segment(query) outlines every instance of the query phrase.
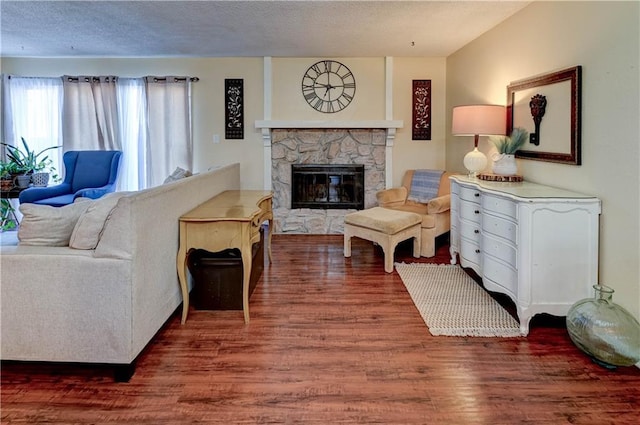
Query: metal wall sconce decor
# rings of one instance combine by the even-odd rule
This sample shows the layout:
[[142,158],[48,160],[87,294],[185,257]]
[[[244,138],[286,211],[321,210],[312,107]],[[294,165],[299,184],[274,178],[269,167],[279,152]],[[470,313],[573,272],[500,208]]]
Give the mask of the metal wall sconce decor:
[[534,123],[535,128],[534,133],[530,133],[530,143],[531,143],[537,146],[540,144],[540,125],[546,111],[546,106],[547,102],[545,96],[537,94],[530,99],[529,105]]
[[507,86],[507,134],[511,134],[514,127],[522,127],[530,133],[530,144],[516,153],[517,158],[528,159],[577,165],[581,165],[581,65],[555,72],[514,82]]
[[431,80],[412,80],[412,140],[431,140]]
[[225,139],[244,139],[244,119],[243,84],[243,79],[225,79]]

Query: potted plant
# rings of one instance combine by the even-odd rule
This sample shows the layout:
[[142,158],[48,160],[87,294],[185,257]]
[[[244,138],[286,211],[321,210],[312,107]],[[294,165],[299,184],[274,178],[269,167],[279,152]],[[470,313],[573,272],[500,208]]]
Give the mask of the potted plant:
[[20,171],[16,165],[12,162],[8,161],[0,161],[0,189],[4,192],[11,190],[13,187],[13,179]]
[[46,173],[46,179],[41,176],[36,185],[46,186],[49,178],[49,171],[56,171],[51,165],[52,161],[47,155],[41,156],[48,150],[60,148],[62,146],[52,146],[44,149],[37,153],[29,148],[28,144],[24,138],[21,139],[24,150],[22,150],[18,147],[4,143],[0,143],[6,148],[6,155],[8,159],[8,163],[13,163],[14,171],[19,175],[16,179],[16,185],[20,188],[28,187],[34,173],[42,172]]
[[15,229],[17,226],[17,221],[14,208],[9,199],[4,199],[0,199],[0,230],[2,231]]
[[491,136],[490,139],[497,149],[497,153],[492,156],[493,162],[493,173],[503,175],[515,175],[517,172],[517,165],[515,159],[515,154],[525,143],[528,138],[528,133],[525,129],[517,127],[512,130],[511,136]]

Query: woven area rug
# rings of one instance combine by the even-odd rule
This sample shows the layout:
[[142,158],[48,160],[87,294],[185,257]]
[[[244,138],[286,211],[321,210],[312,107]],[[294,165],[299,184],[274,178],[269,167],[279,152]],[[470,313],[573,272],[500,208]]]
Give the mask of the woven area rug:
[[458,266],[448,265],[395,263],[396,268],[413,301],[432,335],[488,337],[520,337],[519,325],[517,321],[479,285]]

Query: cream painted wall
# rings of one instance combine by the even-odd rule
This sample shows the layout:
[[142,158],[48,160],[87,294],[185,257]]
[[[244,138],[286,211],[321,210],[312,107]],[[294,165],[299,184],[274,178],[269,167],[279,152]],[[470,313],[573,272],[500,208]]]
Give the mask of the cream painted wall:
[[[445,152],[444,146],[446,133],[444,125],[445,106],[446,58],[392,58],[393,63],[392,96],[393,110],[392,119],[404,121],[404,127],[397,130],[393,151],[393,186],[399,185],[403,174],[407,169],[418,168],[444,168]],[[322,58],[272,58],[272,83],[273,87],[272,120],[289,120],[293,119],[338,121],[355,120],[381,120],[386,118],[385,103],[385,58],[332,58],[345,64],[355,74],[357,89],[353,102],[341,112],[330,114],[321,113],[313,110],[306,102],[301,93],[301,84],[302,76],[308,67]],[[411,141],[412,99],[412,79],[432,79],[432,141]]]
[[[399,186],[404,172],[409,169],[445,169],[445,144],[447,131],[445,126],[446,104],[446,58],[393,58],[393,113],[394,119],[404,119],[404,127],[397,130],[393,151],[393,178],[394,186]],[[431,80],[432,129],[431,140],[419,141],[412,141],[412,80]]]
[[[336,121],[359,120],[379,120],[385,118],[385,63],[384,58],[272,58],[272,81],[273,87],[272,108],[272,120],[321,120]],[[347,66],[354,76],[356,83],[356,92],[353,100],[344,110],[329,114],[316,111],[306,102],[302,94],[302,77],[310,66],[323,59],[331,59],[342,63]]]
[[[241,164],[241,186],[246,189],[263,189],[263,143],[260,131],[254,128],[254,121],[264,119],[263,106],[264,83],[263,58],[110,58],[74,59],[1,58],[1,72],[25,76],[102,75],[111,74],[126,77],[137,77],[147,75],[186,75],[199,77],[200,81],[195,83],[193,92],[194,170],[201,171],[215,165],[237,162]],[[414,168],[444,168],[444,143],[446,131],[444,124],[445,106],[446,58],[393,58],[393,119],[404,121],[404,128],[398,129],[393,150],[393,184],[399,186],[404,170]],[[354,101],[343,111],[333,114],[324,114],[313,110],[305,101],[301,93],[301,80],[306,68],[322,58],[272,58],[272,119],[297,120],[385,120],[385,58],[332,58],[346,64],[356,77],[357,89]],[[432,141],[411,141],[411,79],[432,79]],[[245,138],[241,140],[224,140],[224,78],[244,78]],[[220,135],[220,144],[212,143],[214,133]]]
[[[573,166],[526,160],[518,160],[519,171],[527,180],[595,195],[602,200],[602,215],[600,221],[600,282],[615,289],[614,300],[640,319],[640,130],[639,126],[640,106],[639,40],[640,2],[535,2],[447,58],[447,128],[450,129],[452,106],[474,103],[491,103],[506,104],[506,86],[513,81],[577,65],[583,66],[582,141],[582,166]],[[463,172],[462,158],[472,145],[471,140],[451,136],[449,130],[446,161],[449,169]],[[480,150],[489,153],[489,141],[481,140]]]
[[[254,121],[263,118],[263,58],[143,58],[77,59],[71,58],[57,59],[3,58],[1,64],[3,73],[25,76],[97,75],[116,75],[124,77],[138,77],[148,75],[186,75],[199,77],[201,81],[194,83],[193,100],[194,171],[201,171],[215,165],[223,165],[238,161],[241,165],[241,186],[246,189],[263,189],[263,150],[261,133],[254,128]],[[224,82],[224,78],[244,78],[245,120],[245,138],[241,140],[224,140]],[[212,142],[214,133],[220,135],[220,143],[216,144]]]

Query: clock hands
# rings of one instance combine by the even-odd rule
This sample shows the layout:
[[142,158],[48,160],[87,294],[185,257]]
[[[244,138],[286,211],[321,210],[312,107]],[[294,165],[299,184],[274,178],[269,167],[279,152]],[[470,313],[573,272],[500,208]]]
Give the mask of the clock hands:
[[324,97],[326,97],[330,90],[334,89],[342,86],[334,86],[330,84],[316,84],[315,83],[314,88],[325,88],[325,92],[323,96]]
[[330,90],[338,88],[342,88],[345,86],[343,85],[342,85],[322,84],[316,84],[315,83],[314,88],[325,88],[325,92],[323,96],[324,97],[326,97],[328,93],[329,95]]
[[324,97],[326,97],[329,92],[329,90],[336,88],[330,84],[328,84],[327,83],[325,92]]

